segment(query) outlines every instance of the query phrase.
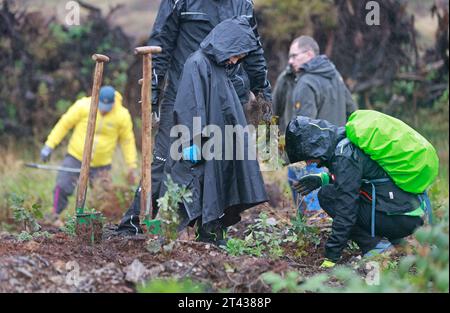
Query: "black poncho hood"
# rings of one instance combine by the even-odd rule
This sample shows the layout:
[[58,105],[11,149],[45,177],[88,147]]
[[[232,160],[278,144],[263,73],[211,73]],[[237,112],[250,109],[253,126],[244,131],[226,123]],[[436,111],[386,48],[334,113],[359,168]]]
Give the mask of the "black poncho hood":
[[230,57],[249,53],[257,49],[258,49],[258,43],[253,31],[248,21],[245,17],[236,17],[224,21],[214,28],[201,44],[200,46],[202,51],[209,57],[213,59],[218,64],[224,64]]
[[319,159],[326,163],[331,159],[338,143],[345,138],[345,127],[338,127],[324,120],[316,120],[302,116],[298,116],[289,123],[286,132],[286,150],[290,163],[294,163],[314,159]]

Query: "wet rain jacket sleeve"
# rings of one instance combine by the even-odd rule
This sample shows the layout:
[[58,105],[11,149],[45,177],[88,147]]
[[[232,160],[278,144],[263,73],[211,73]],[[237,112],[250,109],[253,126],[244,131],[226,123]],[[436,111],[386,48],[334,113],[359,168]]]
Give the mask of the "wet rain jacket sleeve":
[[294,89],[292,97],[292,102],[295,111],[295,115],[299,116],[303,116],[315,119],[318,114],[317,101],[316,97],[317,97],[315,90],[308,84],[301,81],[299,81],[297,85]]
[[125,161],[129,168],[133,169],[137,169],[137,153],[134,134],[133,131],[132,120],[130,114],[127,112],[126,116],[123,117],[123,124],[120,130],[119,135],[119,141]]
[[264,56],[264,52],[260,41],[260,37],[257,28],[257,23],[256,19],[254,15],[253,6],[249,4],[248,11],[248,15],[249,21],[258,42],[258,49],[252,52],[244,59],[243,64],[244,68],[248,75],[250,80],[250,90],[256,95],[262,93],[264,99],[270,102],[272,101],[272,92],[270,83],[267,78],[267,66],[266,61]]
[[58,146],[70,130],[74,128],[77,124],[83,117],[84,112],[81,100],[79,100],[72,105],[68,110],[60,119],[54,127],[49,135],[45,144],[54,150]]
[[[332,228],[332,233],[327,242],[325,249],[325,254],[326,258],[335,261],[339,260],[342,251],[345,247],[350,236],[350,233],[357,220],[357,211],[358,207],[359,191],[362,181],[362,170],[359,163],[352,159],[344,155],[340,155],[335,157],[332,163],[333,172],[335,180],[333,184],[323,187],[322,195],[332,200],[336,215],[333,219]],[[348,145],[345,149],[351,149]]]
[[171,56],[176,46],[179,30],[179,1],[169,0],[163,0],[160,6],[148,44],[152,46],[160,46],[162,49],[162,53],[153,55],[153,67],[154,73],[153,78],[153,84],[159,84],[164,80],[164,76],[167,71],[171,61]]

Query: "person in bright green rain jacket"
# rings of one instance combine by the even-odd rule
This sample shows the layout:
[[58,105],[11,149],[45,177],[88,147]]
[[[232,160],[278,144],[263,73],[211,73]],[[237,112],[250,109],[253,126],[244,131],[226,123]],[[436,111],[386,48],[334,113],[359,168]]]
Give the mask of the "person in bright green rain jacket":
[[[128,179],[134,182],[137,165],[137,153],[131,116],[128,110],[123,106],[122,95],[111,86],[105,86],[100,89],[99,103],[90,169],[90,176],[91,180],[103,173],[108,172],[111,168],[113,154],[118,143],[120,144],[125,161],[129,169]],[[49,135],[41,152],[41,160],[45,162],[49,161],[51,154],[64,138],[69,131],[73,129],[73,133],[70,140],[67,153],[62,163],[62,167],[73,168],[81,168],[90,107],[91,97],[83,97],[72,105],[57,123]],[[59,215],[67,205],[69,196],[73,194],[79,174],[60,171],[57,177],[54,195],[53,212]]]

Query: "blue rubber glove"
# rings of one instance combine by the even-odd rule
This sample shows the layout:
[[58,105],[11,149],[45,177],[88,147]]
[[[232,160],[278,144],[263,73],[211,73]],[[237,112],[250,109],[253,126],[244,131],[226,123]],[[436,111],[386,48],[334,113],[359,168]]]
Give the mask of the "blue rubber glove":
[[53,149],[46,145],[43,145],[45,146],[41,149],[40,156],[41,160],[44,162],[48,162],[50,159],[51,155],[53,151]]
[[183,158],[184,160],[192,162],[193,164],[197,164],[200,161],[201,157],[201,152],[198,146],[194,144],[194,145],[191,146],[183,149]]

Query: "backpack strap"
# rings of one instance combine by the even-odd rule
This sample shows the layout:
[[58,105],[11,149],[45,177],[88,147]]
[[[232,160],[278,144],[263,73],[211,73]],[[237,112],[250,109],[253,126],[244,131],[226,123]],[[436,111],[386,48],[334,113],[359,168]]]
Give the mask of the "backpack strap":
[[[389,182],[391,180],[388,178],[380,178],[382,179],[377,179],[369,180],[363,179],[363,183],[370,184],[371,184],[372,188],[372,201],[371,222],[371,236],[375,238],[375,223],[376,201],[376,184],[385,183],[385,182]],[[423,193],[418,195],[418,196],[420,203],[425,203],[425,211],[428,217],[428,221],[430,225],[433,225],[432,210],[431,202],[428,195],[427,190]]]
[[375,238],[375,222],[376,202],[376,184],[380,184],[383,183],[388,182],[391,180],[388,178],[379,178],[381,179],[376,179],[370,180],[362,179],[363,183],[370,184],[372,187],[372,201],[371,220],[371,236]]
[[428,217],[428,222],[430,225],[434,225],[433,224],[432,207],[431,202],[429,198],[428,193],[426,190],[424,193],[418,195],[419,200],[421,203],[425,203],[425,211]]

